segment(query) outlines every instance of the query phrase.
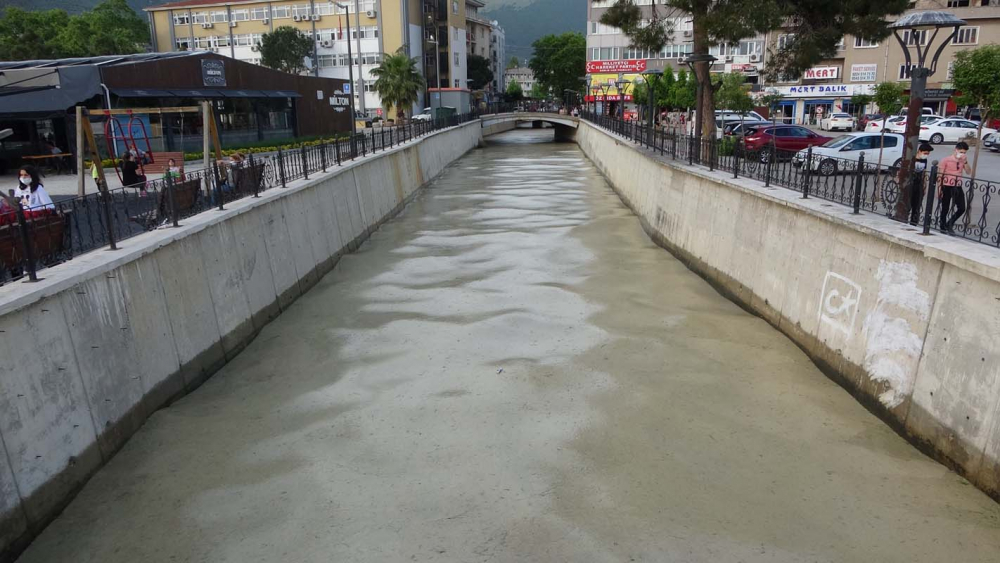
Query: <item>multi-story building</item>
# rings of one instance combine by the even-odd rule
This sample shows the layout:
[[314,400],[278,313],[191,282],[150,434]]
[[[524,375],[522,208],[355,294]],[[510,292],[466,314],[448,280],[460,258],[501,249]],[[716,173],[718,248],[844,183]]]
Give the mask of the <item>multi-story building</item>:
[[504,74],[506,66],[506,53],[505,32],[496,19],[490,22],[491,29],[490,46],[490,59],[494,78],[493,79],[492,91],[499,94],[503,92],[505,87]]
[[[310,69],[316,76],[348,78],[351,66],[355,80],[352,91],[357,109],[373,117],[382,111],[380,99],[372,87],[374,80],[370,73],[380,62],[384,53],[393,53],[400,49],[423,62],[420,66],[431,87],[436,86],[438,63],[441,63],[442,87],[460,87],[465,85],[465,0],[344,0],[337,2],[321,0],[276,1],[254,0],[182,0],[147,9],[154,51],[210,51],[259,65],[262,36],[281,26],[290,26],[316,41]],[[426,101],[423,91],[414,109],[424,108]],[[439,62],[434,56],[435,49],[439,55]],[[348,40],[351,52],[348,57]]]
[[529,96],[535,84],[535,78],[532,70],[527,67],[514,67],[506,70],[505,77],[505,85],[508,85],[512,82],[517,82],[520,86],[525,97]]
[[[762,73],[770,52],[794,40],[794,35],[778,30],[760,37],[712,47],[709,52],[718,59],[712,67],[712,72],[743,72],[758,91],[777,91],[785,97],[779,108],[779,117],[787,122],[807,123],[833,111],[855,113],[874,108],[856,108],[850,99],[857,94],[870,94],[877,83],[888,81],[908,82],[911,76],[901,47],[893,35],[881,41],[871,41],[862,37],[844,37],[834,56],[817,64],[798,79],[764,84]],[[598,19],[615,0],[592,0],[588,5],[588,72],[594,84],[604,84],[608,101],[619,101],[613,82],[619,78],[634,79],[622,61],[641,61],[640,67],[676,70],[683,67],[682,58],[692,51],[690,19],[671,12],[673,27],[672,42],[659,53],[645,53],[629,48],[629,40],[620,30],[601,24]],[[955,91],[951,83],[951,69],[956,52],[1000,40],[1000,6],[996,0],[917,0],[910,11],[929,10],[945,10],[969,22],[943,50],[937,72],[929,78],[925,105],[942,114],[956,112]],[[907,31],[903,39],[908,43],[926,45],[934,33],[921,33],[913,38]],[[652,0],[637,0],[648,18]],[[950,30],[944,30],[937,36],[937,45]],[[660,16],[667,14],[665,6],[657,6]],[[632,100],[626,89],[625,102]]]

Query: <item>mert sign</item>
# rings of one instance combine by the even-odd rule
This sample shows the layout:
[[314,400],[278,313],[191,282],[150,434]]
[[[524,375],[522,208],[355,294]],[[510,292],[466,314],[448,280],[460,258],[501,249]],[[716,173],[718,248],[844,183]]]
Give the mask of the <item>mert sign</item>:
[[810,80],[835,79],[839,78],[840,74],[840,67],[814,67],[807,70],[803,74],[803,79]]
[[609,73],[641,73],[647,69],[647,61],[642,58],[637,60],[617,60],[591,61],[587,63],[586,72],[590,74]]

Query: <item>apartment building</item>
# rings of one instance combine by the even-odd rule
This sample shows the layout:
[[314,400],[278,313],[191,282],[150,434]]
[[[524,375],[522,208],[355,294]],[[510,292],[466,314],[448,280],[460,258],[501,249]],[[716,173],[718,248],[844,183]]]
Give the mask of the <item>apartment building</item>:
[[505,31],[495,19],[490,22],[491,27],[490,50],[490,58],[494,78],[493,79],[492,91],[498,95],[503,93],[505,89],[504,75],[507,61]]
[[503,74],[503,58],[505,54],[505,33],[496,20],[488,20],[478,12],[486,6],[479,0],[465,0],[467,29],[466,38],[467,54],[483,57],[489,61],[494,78],[490,84],[482,85],[474,85],[476,89],[482,89],[491,94],[500,91]]
[[505,85],[504,90],[512,82],[517,82],[520,86],[525,97],[529,96],[535,84],[535,78],[532,70],[527,67],[516,67],[505,70]]
[[[712,47],[710,53],[718,59],[712,68],[713,72],[743,72],[756,91],[779,91],[785,98],[779,106],[779,117],[789,123],[809,123],[830,112],[854,113],[875,108],[855,108],[850,99],[857,94],[870,94],[877,83],[896,80],[909,84],[910,74],[902,48],[893,36],[878,42],[859,37],[845,36],[834,56],[817,64],[798,79],[765,83],[762,74],[769,52],[794,40],[794,36],[778,30],[756,38]],[[628,38],[617,29],[600,24],[599,18],[615,0],[591,0],[588,4],[588,72],[594,84],[604,84],[608,95],[588,96],[588,100],[621,100],[613,84],[620,76],[628,80],[634,79],[623,62],[641,60],[645,68],[676,69],[683,67],[682,58],[692,51],[690,21],[681,14],[672,14],[674,29],[672,43],[659,53],[642,53],[630,48]],[[1000,0],[916,0],[909,11],[946,10],[968,22],[943,50],[937,72],[929,78],[925,105],[942,115],[956,112],[956,93],[951,83],[951,70],[956,52],[1000,41]],[[907,31],[902,38],[910,45],[927,45],[934,33],[921,33],[912,38]],[[636,0],[646,14],[650,13],[652,0]],[[934,45],[939,45],[946,32],[942,30]],[[661,16],[667,13],[665,6],[658,6]],[[624,100],[630,103],[631,97],[626,90]]]
[[[464,0],[344,0],[340,2],[312,0],[294,2],[250,0],[183,0],[145,9],[148,15],[154,51],[210,51],[259,65],[262,36],[281,26],[292,26],[315,41],[314,55],[308,61],[315,76],[347,79],[352,66],[355,82],[351,88],[357,110],[372,116],[382,113],[381,100],[373,88],[374,81],[370,71],[381,62],[384,53],[394,53],[399,49],[421,60],[421,69],[431,86],[436,86],[439,68],[443,87],[460,87],[465,85],[466,29]],[[422,109],[427,100],[423,91],[413,109]]]

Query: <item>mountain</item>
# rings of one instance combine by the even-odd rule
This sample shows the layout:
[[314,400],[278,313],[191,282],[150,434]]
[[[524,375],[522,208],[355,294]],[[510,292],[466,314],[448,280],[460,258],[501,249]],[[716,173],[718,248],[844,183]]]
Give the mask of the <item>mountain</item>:
[[532,56],[531,43],[545,35],[572,32],[586,33],[587,6],[579,0],[484,0],[487,5],[480,12],[483,17],[497,20],[505,31],[507,59],[515,55],[524,63]]

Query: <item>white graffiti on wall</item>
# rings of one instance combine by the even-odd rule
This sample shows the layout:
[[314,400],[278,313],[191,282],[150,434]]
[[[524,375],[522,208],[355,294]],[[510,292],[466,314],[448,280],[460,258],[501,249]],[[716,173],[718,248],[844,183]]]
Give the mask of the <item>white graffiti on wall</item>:
[[887,383],[887,388],[878,398],[888,408],[899,406],[913,391],[916,369],[923,345],[921,337],[913,331],[907,317],[927,321],[930,311],[930,298],[928,293],[917,288],[917,267],[912,264],[882,260],[875,278],[879,281],[879,293],[874,307],[866,317],[863,326],[863,333],[866,338],[865,368],[872,380]]
[[859,285],[847,278],[832,272],[827,272],[822,291],[819,313],[820,321],[829,325],[835,329],[849,335],[853,329],[858,309],[858,304],[860,300],[861,290]]

